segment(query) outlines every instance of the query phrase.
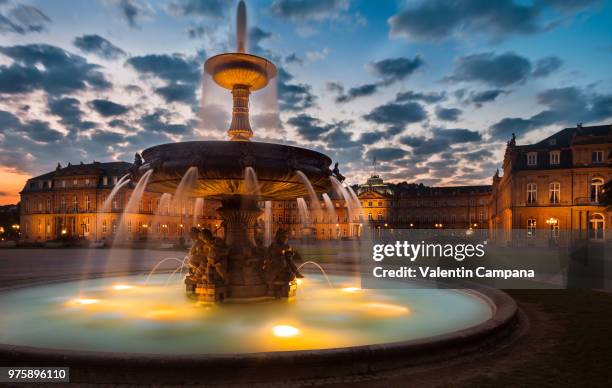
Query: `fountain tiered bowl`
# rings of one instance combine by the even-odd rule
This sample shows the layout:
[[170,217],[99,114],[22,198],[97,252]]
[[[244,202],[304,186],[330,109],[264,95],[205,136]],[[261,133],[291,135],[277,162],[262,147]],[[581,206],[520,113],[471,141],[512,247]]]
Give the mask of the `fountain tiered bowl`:
[[[278,144],[255,142],[207,141],[189,142],[164,144],[147,149],[142,154],[145,162],[138,170],[140,175],[152,168],[154,172],[149,181],[148,189],[153,191],[174,193],[188,169],[194,166],[198,168],[198,178],[194,187],[184,194],[189,196],[219,199],[235,196],[257,196],[263,200],[286,200],[308,196],[308,190],[295,171],[300,171],[308,177],[316,193],[328,192],[331,188],[330,177],[331,158],[321,153],[302,148]],[[244,172],[247,167],[251,167],[255,171],[259,185],[259,192],[254,191],[247,183]]]

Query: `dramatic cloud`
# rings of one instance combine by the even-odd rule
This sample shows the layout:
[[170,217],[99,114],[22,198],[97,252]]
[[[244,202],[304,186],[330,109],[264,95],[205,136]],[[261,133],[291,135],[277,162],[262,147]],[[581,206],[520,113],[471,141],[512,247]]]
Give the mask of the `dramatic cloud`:
[[375,108],[363,117],[367,120],[379,124],[386,124],[396,132],[401,132],[407,124],[412,123],[419,122],[425,119],[427,115],[425,111],[421,105],[415,102],[399,103],[392,102]]
[[281,110],[292,111],[301,111],[313,107],[315,104],[315,96],[312,94],[310,85],[299,83],[289,83],[293,79],[292,75],[282,68],[278,68],[278,94],[279,106]]
[[188,57],[178,54],[150,54],[148,55],[129,58],[126,63],[144,76],[157,78],[161,80],[166,81],[166,85],[156,88],[155,92],[163,98],[167,102],[181,102],[191,104],[195,102],[196,98],[196,90],[199,88],[201,80],[201,63],[196,57]]
[[25,93],[38,89],[42,89],[53,95],[57,95],[84,90],[90,87],[94,89],[108,89],[111,85],[99,70],[100,66],[86,62],[84,58],[68,52],[58,47],[44,44],[31,44],[7,47],[0,47],[0,52],[13,60],[13,63],[9,66],[0,65],[0,93]]
[[531,62],[526,58],[510,52],[498,55],[489,52],[461,57],[457,58],[453,74],[445,79],[448,81],[458,82],[465,81],[473,82],[474,81],[495,86],[507,86],[513,84],[524,82],[531,73],[532,67]]
[[479,92],[471,92],[466,102],[472,103],[477,107],[482,107],[484,103],[492,102],[499,96],[503,94],[508,94],[509,92],[505,90],[501,89],[493,89],[491,90],[487,90]]
[[197,16],[207,18],[213,18],[218,19],[223,17],[232,3],[224,0],[174,0],[169,4],[168,8],[171,13],[177,16]]
[[412,74],[423,65],[423,60],[418,56],[412,59],[400,57],[401,58],[391,58],[371,63],[368,66],[375,74],[381,77],[384,81],[391,82],[403,80]]
[[549,57],[543,58],[536,62],[534,70],[532,75],[535,77],[545,77],[556,71],[561,68],[563,62],[560,58],[553,56]]
[[401,148],[393,147],[385,147],[381,148],[375,148],[369,149],[366,153],[366,159],[370,160],[385,161],[392,161],[397,159],[401,159],[409,154],[408,151]]
[[0,111],[0,123],[2,127],[1,133],[7,133],[10,131],[16,134],[25,135],[32,141],[46,143],[54,142],[63,138],[63,133],[50,127],[48,122],[37,120],[33,120],[26,122],[21,122],[18,117],[9,112],[4,111]]
[[172,123],[172,113],[164,109],[157,109],[152,113],[144,116],[138,121],[145,131],[156,132],[164,134],[166,133],[180,135],[190,134],[192,130],[191,126],[183,123]]
[[138,23],[142,19],[150,17],[154,12],[150,4],[145,0],[111,0],[119,9],[123,18],[127,21],[129,26],[132,28],[140,28]]
[[434,103],[442,101],[446,99],[446,95],[444,92],[438,93],[433,92],[429,93],[422,93],[410,91],[405,92],[401,92],[396,95],[396,101],[398,102],[415,101],[419,101],[427,103]]
[[370,96],[378,92],[383,88],[406,78],[415,72],[424,63],[418,56],[413,59],[405,58],[392,58],[370,63],[366,67],[380,79],[380,81],[374,82],[352,87],[345,93],[343,85],[336,82],[328,82],[325,87],[331,91],[337,93],[336,103],[346,103],[360,97]]
[[105,117],[108,117],[122,115],[128,112],[129,108],[125,106],[108,100],[97,99],[89,102],[89,105],[101,115]]
[[466,129],[443,129],[437,128],[432,131],[433,137],[429,138],[410,136],[410,135],[400,138],[400,143],[410,146],[415,155],[428,155],[449,150],[451,146],[458,144],[480,141],[482,137],[480,133]]
[[596,4],[597,0],[576,1],[572,0],[564,1],[537,0],[529,2],[525,2],[514,0],[498,0],[494,2],[483,0],[423,0],[401,11],[388,19],[391,37],[402,37],[414,40],[440,40],[469,33],[476,33],[499,38],[512,34],[529,34],[539,32],[554,27],[562,20],[563,16],[558,19],[547,18],[554,10],[560,10],[566,13],[579,11]]
[[51,20],[47,15],[37,8],[27,5],[19,4],[10,9],[7,14],[0,13],[0,32],[10,32],[23,35],[28,33],[44,31]]
[[269,38],[273,35],[271,33],[260,28],[256,26],[249,28],[248,34],[248,38],[249,52],[256,55],[260,55],[266,57],[272,57],[274,56],[270,51],[265,49],[261,46],[261,42]]
[[[342,91],[336,98],[336,102],[343,103],[351,101],[357,98],[362,97],[369,96],[374,94],[380,89],[380,84],[375,83],[373,84],[365,84],[360,86],[354,87],[349,89],[346,94]],[[340,85],[340,88],[336,88],[336,90],[344,90]]]
[[114,45],[109,41],[99,35],[93,34],[95,35],[85,35],[75,38],[73,42],[74,46],[86,53],[94,54],[102,58],[112,60],[117,59],[126,55],[126,53],[118,47]]
[[459,117],[462,113],[462,110],[457,108],[446,108],[438,106],[436,109],[436,117],[441,120],[448,121],[458,121]]
[[66,98],[51,99],[48,101],[49,113],[60,118],[60,122],[68,132],[70,138],[74,138],[81,130],[85,130],[93,128],[97,125],[93,122],[89,121],[83,121],[83,113],[80,107],[80,101],[75,98],[68,97]]
[[504,118],[491,126],[490,131],[493,138],[498,139],[509,138],[511,134],[521,135],[531,130],[552,124],[569,125],[574,125],[579,122],[598,122],[612,117],[612,94],[604,95],[588,93],[576,87],[564,87],[566,88],[548,89],[538,94],[537,99],[538,103],[548,108],[529,118]]
[[322,123],[318,118],[305,114],[300,114],[291,118],[286,122],[295,128],[300,136],[306,140],[313,141],[321,140],[324,134],[328,132],[334,128],[334,126]]
[[318,21],[331,18],[348,9],[349,5],[348,0],[275,0],[271,7],[272,13],[280,18],[295,21]]

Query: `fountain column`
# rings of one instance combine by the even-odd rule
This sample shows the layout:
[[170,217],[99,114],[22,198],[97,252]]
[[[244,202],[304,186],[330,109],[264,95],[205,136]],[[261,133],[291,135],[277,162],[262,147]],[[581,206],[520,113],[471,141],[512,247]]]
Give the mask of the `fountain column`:
[[254,240],[255,236],[256,224],[258,218],[262,212],[255,201],[242,198],[230,198],[222,200],[222,207],[217,210],[221,217],[224,223],[225,241],[230,246],[253,246],[255,242]]
[[232,119],[228,134],[230,136],[230,140],[235,141],[250,141],[250,139],[253,135],[249,120],[249,101],[250,91],[248,86],[237,84],[232,89],[233,102]]

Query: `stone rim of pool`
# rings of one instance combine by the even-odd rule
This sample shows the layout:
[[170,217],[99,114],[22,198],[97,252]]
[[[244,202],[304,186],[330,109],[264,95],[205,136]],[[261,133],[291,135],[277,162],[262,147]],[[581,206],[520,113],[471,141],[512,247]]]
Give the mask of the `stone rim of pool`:
[[[514,299],[502,291],[488,288],[481,288],[477,290],[456,290],[468,293],[488,303],[492,310],[492,316],[481,323],[471,327],[430,337],[412,340],[335,348],[247,353],[170,354],[107,352],[40,348],[20,345],[0,344],[0,361],[7,365],[68,365],[79,370],[83,382],[95,375],[96,381],[111,383],[119,381],[148,382],[178,383],[196,378],[204,378],[208,383],[255,382],[279,381],[287,378],[296,379],[324,378],[385,371],[394,369],[420,366],[449,360],[503,347],[513,341],[527,324],[525,316],[521,315]],[[1,289],[0,293],[23,288],[79,280],[75,277],[40,281]],[[106,370],[107,374],[98,372]]]

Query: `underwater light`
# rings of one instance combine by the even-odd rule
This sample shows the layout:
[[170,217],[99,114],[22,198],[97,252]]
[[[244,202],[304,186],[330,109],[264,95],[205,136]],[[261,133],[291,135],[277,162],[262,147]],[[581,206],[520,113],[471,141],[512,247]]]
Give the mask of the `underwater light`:
[[78,304],[85,305],[89,305],[99,303],[99,300],[95,299],[77,299],[75,302]]
[[273,327],[273,332],[275,336],[280,337],[291,337],[296,335],[299,333],[299,329],[289,325],[278,325]]
[[120,284],[112,286],[113,290],[119,291],[126,290],[133,288],[133,286],[124,284]]

